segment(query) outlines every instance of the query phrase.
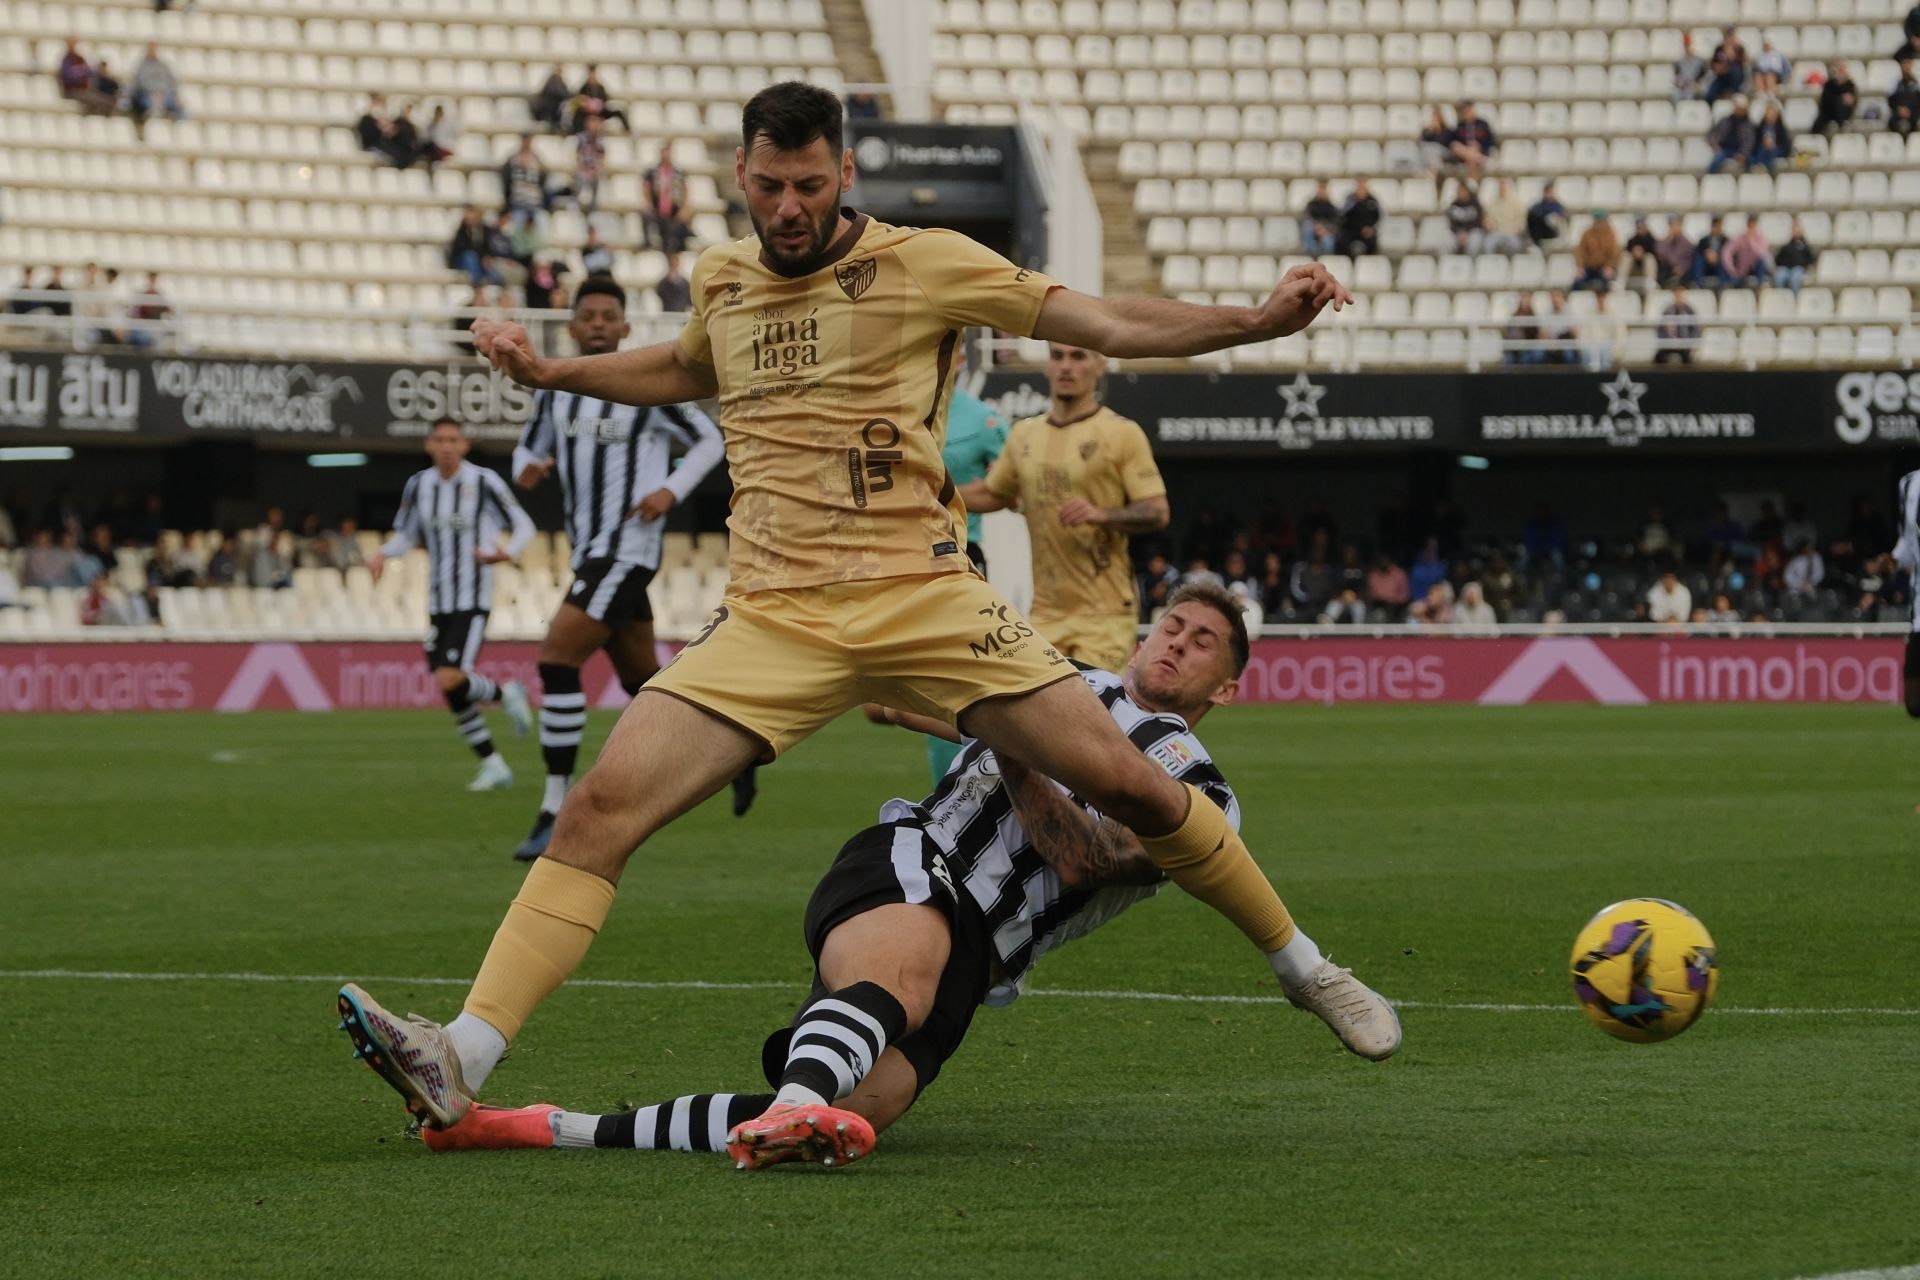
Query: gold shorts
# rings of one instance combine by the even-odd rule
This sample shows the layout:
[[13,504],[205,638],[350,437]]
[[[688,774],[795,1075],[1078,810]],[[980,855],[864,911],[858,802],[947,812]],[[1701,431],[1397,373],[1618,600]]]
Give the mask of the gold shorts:
[[853,706],[872,701],[954,723],[965,709],[986,699],[1024,694],[1077,674],[1075,668],[983,579],[968,571],[728,595],[702,632],[645,686],[683,699],[761,739],[776,756]]
[[1084,616],[1069,618],[1033,619],[1033,624],[1060,652],[1081,663],[1117,674],[1122,673],[1131,659],[1137,645],[1138,633],[1137,623],[1130,615],[1114,616]]

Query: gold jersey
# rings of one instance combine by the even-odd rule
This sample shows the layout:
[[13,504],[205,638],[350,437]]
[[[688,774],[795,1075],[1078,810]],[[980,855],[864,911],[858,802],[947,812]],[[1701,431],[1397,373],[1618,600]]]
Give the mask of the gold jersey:
[[1032,552],[1034,593],[1030,616],[1037,621],[1095,616],[1136,616],[1137,598],[1126,534],[1099,524],[1061,525],[1057,510],[1067,498],[1080,497],[1100,508],[1116,508],[1166,493],[1165,485],[1142,427],[1103,405],[1079,420],[1057,425],[1044,416],[1017,421],[985,481],[990,490],[1003,498],[1018,499],[1027,520]]
[[1053,280],[1012,263],[957,232],[891,226],[843,209],[841,233],[818,270],[793,278],[766,266],[755,235],[702,252],[691,278],[693,312],[678,341],[690,358],[713,367],[732,483],[730,590],[735,593],[968,570],[965,511],[941,458],[956,345],[965,326],[982,325],[1030,336]]

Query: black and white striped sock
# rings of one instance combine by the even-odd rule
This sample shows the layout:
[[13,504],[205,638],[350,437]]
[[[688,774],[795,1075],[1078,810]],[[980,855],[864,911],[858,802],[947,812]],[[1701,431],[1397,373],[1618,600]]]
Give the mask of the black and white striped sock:
[[488,676],[470,671],[467,677],[467,695],[470,701],[477,704],[491,704],[499,701],[501,695],[499,685]]
[[765,1112],[773,1101],[772,1094],[742,1095],[720,1093],[687,1095],[625,1113],[602,1115],[562,1112],[555,1119],[555,1147],[724,1152],[730,1129]]
[[907,1012],[891,994],[875,983],[861,982],[821,996],[804,1006],[796,1017],[775,1104],[823,1104],[851,1093],[889,1045],[906,1031]]
[[573,774],[586,720],[586,705],[579,668],[559,664],[541,663],[538,668],[542,683],[543,695],[539,716],[539,734],[548,780],[547,795],[564,794],[567,781]]
[[456,727],[476,756],[483,760],[495,754],[495,748],[480,707],[469,699],[466,684],[445,692],[446,701],[456,720]]

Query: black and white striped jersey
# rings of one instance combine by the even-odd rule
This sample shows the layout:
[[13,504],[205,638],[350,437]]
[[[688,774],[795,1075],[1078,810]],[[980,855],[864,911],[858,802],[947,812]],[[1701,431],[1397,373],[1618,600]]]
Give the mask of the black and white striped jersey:
[[[627,516],[645,496],[665,486],[682,502],[725,455],[723,437],[711,420],[694,405],[643,408],[593,399],[568,392],[543,390],[536,395],[533,413],[514,452],[513,471],[517,477],[528,465],[553,459],[561,486],[574,569],[593,559],[609,559],[658,569],[665,517],[646,522]],[[676,443],[687,451],[679,467],[670,469],[670,450]]]
[[1907,569],[1913,587],[1910,614],[1912,630],[1920,634],[1920,469],[1906,474],[1899,482],[1897,507],[1898,539],[1894,553],[1896,560]]
[[[1042,955],[1099,927],[1133,904],[1157,893],[1165,881],[1145,886],[1115,886],[1093,890],[1067,889],[1030,843],[1000,777],[997,759],[983,743],[970,739],[932,795],[918,805],[895,799],[882,809],[881,821],[912,821],[922,826],[944,853],[955,884],[982,911],[1005,977],[987,995],[986,1003],[1000,1006],[1017,998],[1033,965]],[[1197,787],[1222,808],[1235,831],[1240,826],[1238,801],[1199,740],[1180,717],[1144,710],[1128,696],[1121,678],[1104,671],[1082,670],[1082,676],[1136,746],[1175,777]]]
[[431,466],[408,479],[390,539],[380,549],[389,558],[400,556],[418,544],[428,552],[430,569],[429,614],[491,610],[494,567],[476,561],[476,549],[497,547],[500,533],[509,530],[508,557],[517,557],[536,532],[531,521],[499,474],[464,460],[450,479]]

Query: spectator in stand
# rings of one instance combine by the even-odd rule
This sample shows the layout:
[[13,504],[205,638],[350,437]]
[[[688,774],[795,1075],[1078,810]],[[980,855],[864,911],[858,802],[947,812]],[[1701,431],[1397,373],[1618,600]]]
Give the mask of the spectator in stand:
[[114,114],[119,111],[123,88],[118,78],[112,74],[108,61],[104,58],[95,66],[93,84],[90,98],[85,101],[88,108],[97,114],[108,115]]
[[613,250],[603,242],[597,228],[589,223],[581,253],[583,272],[588,276],[612,275],[615,262]]
[[1763,39],[1761,52],[1755,60],[1753,66],[1753,91],[1755,95],[1777,99],[1781,85],[1790,83],[1791,64],[1785,55],[1778,51],[1771,39]]
[[1771,247],[1762,231],[1758,217],[1749,215],[1742,233],[1728,240],[1723,253],[1724,273],[1728,283],[1737,286],[1763,287],[1770,281],[1773,265]]
[[1754,127],[1754,142],[1747,161],[1749,170],[1764,170],[1771,175],[1782,161],[1791,161],[1793,146],[1791,133],[1784,121],[1777,101],[1770,101],[1764,106],[1761,119]]
[[268,507],[263,523],[255,529],[247,582],[252,586],[282,589],[291,586],[292,564],[288,551],[291,547],[291,535],[286,526],[282,508]]
[[576,133],[582,131],[586,119],[598,117],[607,122],[618,120],[624,131],[631,132],[630,123],[624,112],[613,105],[606,87],[599,77],[597,65],[589,64],[586,68],[585,77],[574,98],[574,112],[573,128]]
[[530,309],[543,310],[563,309],[567,304],[567,290],[564,282],[566,271],[551,258],[541,256],[534,259],[523,288],[525,305]]
[[364,152],[386,154],[386,143],[390,130],[390,126],[384,96],[377,93],[371,93],[362,115],[356,123],[355,132],[360,149]]
[[1710,104],[1724,97],[1739,93],[1746,88],[1748,73],[1748,56],[1744,45],[1738,38],[1734,27],[1723,28],[1723,39],[1710,55],[1708,67],[1710,79],[1703,97]]
[[1150,622],[1156,612],[1165,607],[1170,594],[1179,587],[1181,574],[1169,562],[1164,553],[1156,551],[1148,557],[1146,567],[1140,577],[1140,622]]
[[1410,597],[1409,579],[1405,570],[1393,562],[1387,552],[1381,550],[1376,555],[1366,577],[1364,597],[1371,613],[1390,619],[1397,619],[1408,604]]
[[578,209],[590,218],[598,206],[598,195],[605,162],[605,144],[602,134],[604,126],[602,119],[596,115],[588,115],[584,120],[582,129],[575,138],[574,194]]
[[1572,286],[1576,289],[1592,289],[1604,292],[1611,288],[1616,278],[1621,254],[1620,241],[1604,209],[1594,209],[1590,224],[1577,241],[1573,256],[1577,274]]
[[1673,545],[1673,538],[1670,526],[1665,522],[1663,506],[1656,502],[1649,505],[1648,518],[1636,542],[1636,548],[1639,554],[1648,558],[1656,558],[1667,552]]
[[1323,179],[1317,183],[1314,194],[1307,203],[1303,212],[1300,229],[1302,252],[1307,256],[1316,258],[1335,253],[1337,245],[1340,215],[1331,198],[1328,182]]
[[341,520],[338,529],[332,537],[329,550],[328,566],[342,572],[355,567],[365,567],[365,558],[358,541],[358,522],[349,516]]
[[1358,599],[1364,600],[1366,588],[1367,571],[1362,561],[1359,547],[1351,542],[1342,545],[1339,564],[1335,567],[1334,576],[1336,593],[1352,589]]
[[1816,116],[1811,127],[1812,132],[1829,138],[1852,120],[1858,101],[1858,92],[1847,63],[1843,61],[1830,62],[1825,82],[1821,88]]
[[118,108],[120,85],[112,76],[104,59],[96,66],[91,66],[78,51],[76,40],[69,38],[57,74],[62,96],[75,103],[87,114],[113,114]]
[[1746,531],[1738,522],[1732,519],[1728,506],[1724,501],[1715,501],[1712,507],[1710,521],[1706,531],[1706,538],[1711,556],[1718,558],[1729,558],[1745,545]]
[[1485,598],[1482,584],[1476,581],[1469,581],[1461,589],[1459,600],[1453,609],[1452,624],[1463,629],[1490,630],[1498,625],[1497,613]]
[[531,134],[522,134],[517,150],[502,165],[503,206],[515,224],[537,224],[544,216],[550,204],[547,170],[535,153]]
[[1673,63],[1672,91],[1671,96],[1674,102],[1700,99],[1702,94],[1708,68],[1707,62],[1696,54],[1692,33],[1682,33],[1682,53]]
[[169,335],[169,323],[174,315],[174,309],[161,287],[158,272],[147,272],[143,288],[133,297],[128,318],[135,322],[128,328],[128,343],[137,348],[146,349],[163,345]]
[[420,147],[420,156],[430,172],[436,171],[437,165],[453,155],[458,133],[458,125],[444,104],[435,104]]
[[1550,292],[1548,309],[1538,317],[1538,329],[1540,340],[1551,345],[1544,347],[1546,362],[1572,365],[1580,363],[1580,354],[1577,347],[1580,331],[1568,307],[1568,296],[1565,290],[1555,289]]
[[1522,291],[1516,295],[1514,309],[1501,332],[1506,346],[1504,362],[1511,365],[1535,365],[1545,363],[1545,350],[1534,345],[1539,337],[1539,319],[1535,309],[1531,292]]
[[845,110],[847,119],[862,120],[878,120],[884,117],[879,101],[872,93],[864,92],[850,93],[845,100]]
[[510,281],[531,268],[535,255],[543,245],[532,222],[515,222],[507,211],[502,210],[494,213],[489,239],[489,249]]
[[1295,564],[1290,576],[1289,596],[1297,610],[1311,617],[1317,618],[1333,595],[1334,575],[1326,560],[1326,539],[1317,537],[1310,545],[1306,558]]
[[646,172],[643,180],[644,200],[642,218],[645,243],[670,255],[683,251],[690,234],[687,210],[687,179],[672,161],[670,144],[662,144],[657,164]]
[[1730,596],[1722,591],[1714,595],[1707,613],[1707,622],[1715,624],[1737,623],[1741,620],[1738,612],[1734,607]]
[[1902,30],[1904,35],[1910,40],[1920,40],[1920,3],[1917,3],[1904,17]]
[[1690,283],[1697,287],[1704,286],[1717,290],[1727,283],[1724,255],[1728,237],[1724,229],[1722,216],[1716,214],[1711,218],[1707,233],[1696,243]]
[[451,237],[446,255],[447,267],[465,273],[471,285],[477,288],[485,284],[501,285],[505,282],[493,257],[491,237],[478,208],[470,205],[464,209],[461,220]]
[[1706,172],[1715,175],[1730,165],[1745,168],[1754,149],[1757,130],[1749,114],[1747,98],[1738,94],[1733,97],[1731,112],[1710,126],[1706,139],[1712,154]]
[[1684,624],[1691,620],[1693,611],[1691,591],[1679,578],[1677,573],[1671,566],[1663,571],[1659,580],[1647,593],[1646,599],[1649,622],[1663,624]]
[[1449,138],[1448,149],[1454,160],[1464,168],[1468,177],[1477,183],[1491,163],[1498,145],[1490,124],[1479,116],[1474,103],[1462,100],[1456,107],[1457,122]]
[[422,158],[422,142],[419,128],[412,118],[415,103],[405,102],[391,121],[386,150],[396,168],[407,169]]
[[1888,96],[1890,130],[1903,137],[1910,135],[1920,120],[1920,80],[1916,80],[1913,59],[1907,58],[1899,62],[1899,77]]
[[1563,569],[1569,544],[1565,522],[1553,512],[1547,503],[1539,502],[1522,528],[1523,569],[1536,573],[1549,566],[1555,569]]
[[231,535],[224,535],[217,549],[209,556],[200,585],[204,587],[228,587],[240,584],[239,550],[237,540]]
[[1356,181],[1354,190],[1343,204],[1340,223],[1340,245],[1342,252],[1350,256],[1369,254],[1376,250],[1379,224],[1382,218],[1381,206],[1371,192],[1369,181],[1364,177]]
[[1259,583],[1264,616],[1272,617],[1280,614],[1287,599],[1289,580],[1282,554],[1276,550],[1270,550],[1264,555]]
[[1797,499],[1788,502],[1786,517],[1780,528],[1780,536],[1783,546],[1796,549],[1803,543],[1813,547],[1819,544],[1817,525],[1809,518],[1805,502]]
[[680,255],[668,255],[665,272],[654,288],[663,312],[667,314],[681,314],[691,311],[691,288],[687,277],[680,271]]
[[1483,252],[1511,257],[1526,248],[1527,210],[1519,196],[1511,178],[1503,176],[1497,181],[1496,196],[1485,205]]
[[1227,589],[1242,595],[1257,604],[1262,598],[1260,579],[1250,570],[1243,552],[1236,550],[1228,552],[1223,565],[1223,579]]
[[1666,233],[1654,246],[1652,252],[1655,261],[1656,285],[1665,288],[1687,280],[1691,277],[1694,258],[1694,245],[1685,232],[1683,219],[1676,213],[1667,217]]
[[142,129],[147,118],[155,111],[163,112],[172,120],[183,119],[186,114],[181,99],[177,80],[169,64],[159,56],[157,43],[149,41],[146,47],[145,54],[135,71],[129,93],[128,111],[135,123],[137,133]]
[[1469,256],[1477,254],[1480,250],[1485,227],[1484,212],[1472,187],[1464,180],[1456,184],[1455,196],[1446,211],[1449,228],[1454,236],[1455,252]]
[[1408,573],[1409,599],[1417,601],[1425,597],[1432,586],[1445,580],[1447,573],[1447,566],[1442,558],[1438,539],[1429,536],[1424,542]]
[[1427,123],[1419,135],[1419,145],[1426,172],[1429,176],[1440,177],[1447,169],[1455,167],[1450,147],[1454,130],[1446,119],[1442,108],[1437,104],[1431,107]]
[[1432,583],[1409,607],[1406,618],[1409,623],[1435,626],[1449,625],[1453,618],[1454,590],[1445,579]]
[[1494,609],[1499,621],[1505,622],[1512,611],[1521,604],[1525,594],[1524,583],[1513,570],[1504,553],[1496,551],[1492,556],[1482,581],[1487,601]]
[[1804,541],[1797,544],[1795,552],[1782,571],[1781,580],[1785,592],[1790,596],[1804,600],[1813,596],[1825,579],[1824,560],[1811,542]]
[[70,533],[62,534],[58,541],[52,528],[43,526],[35,532],[25,553],[23,567],[23,584],[27,587],[54,588],[71,583],[79,556],[72,544]]
[[1624,282],[1629,285],[1640,281],[1644,292],[1650,292],[1656,286],[1661,267],[1657,256],[1658,242],[1652,233],[1645,215],[1635,215],[1632,233],[1625,244]]
[[1188,568],[1181,578],[1182,585],[1199,584],[1224,588],[1225,582],[1221,575],[1210,567],[1210,562],[1204,558],[1195,558],[1190,561]]
[[1602,372],[1610,370],[1623,351],[1627,335],[1625,324],[1610,308],[1609,293],[1603,289],[1595,292],[1593,313],[1585,321],[1582,349],[1585,366],[1590,370]]
[[56,71],[56,76],[61,97],[71,100],[79,100],[92,89],[94,74],[92,67],[84,55],[79,52],[77,37],[66,37],[65,50]]
[[552,132],[559,132],[563,125],[567,105],[572,95],[565,82],[563,65],[556,62],[551,69],[547,78],[541,87],[528,101],[530,115],[535,122],[544,125]]
[[1553,242],[1561,238],[1565,232],[1567,210],[1558,199],[1554,182],[1548,181],[1543,187],[1540,199],[1529,208],[1527,215],[1527,232],[1533,243],[1544,251]]
[[1700,326],[1695,309],[1687,302],[1685,285],[1675,284],[1672,291],[1672,298],[1665,310],[1656,331],[1657,347],[1655,359],[1657,364],[1675,363],[1690,364],[1700,335]]
[[80,621],[83,626],[127,626],[140,625],[147,621],[144,608],[137,603],[137,598],[125,599],[112,589],[107,572],[102,571],[92,576],[80,606]]

